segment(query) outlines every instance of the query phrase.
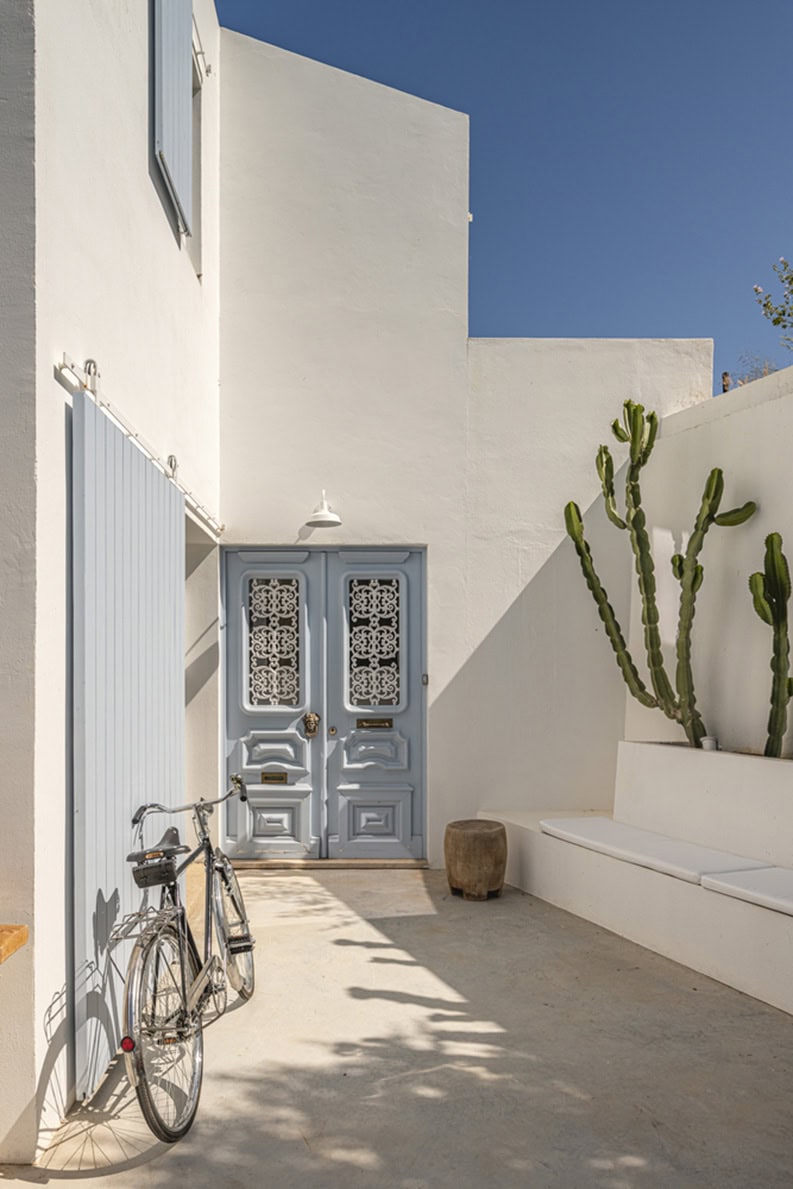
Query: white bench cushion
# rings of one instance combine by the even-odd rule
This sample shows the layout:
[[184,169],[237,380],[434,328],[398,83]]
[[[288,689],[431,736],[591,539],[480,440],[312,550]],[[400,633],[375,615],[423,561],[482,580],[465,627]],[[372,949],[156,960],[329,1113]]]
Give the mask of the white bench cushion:
[[779,867],[765,867],[758,870],[703,876],[702,885],[710,890],[742,899],[773,910],[793,915],[793,870]]
[[768,867],[763,862],[716,850],[635,827],[603,817],[544,818],[540,823],[541,830],[562,840],[693,883],[700,883],[706,874],[751,870]]

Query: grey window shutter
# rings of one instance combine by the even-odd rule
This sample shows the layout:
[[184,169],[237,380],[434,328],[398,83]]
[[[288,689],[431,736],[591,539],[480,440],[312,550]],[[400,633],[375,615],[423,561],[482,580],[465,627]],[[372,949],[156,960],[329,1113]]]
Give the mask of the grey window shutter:
[[154,0],[154,32],[155,54],[154,104],[155,155],[184,230],[190,235],[192,224],[192,0]]
[[[85,394],[74,395],[72,427],[72,536],[74,817],[73,834],[75,1076],[78,1099],[93,1092],[115,1052],[122,1032],[123,978],[132,942],[119,940],[112,930],[142,903],[125,856],[135,847],[131,819],[138,805],[149,800],[176,805],[184,802],[184,499],[178,490]],[[154,842],[166,818],[151,822],[143,844]],[[187,820],[176,823],[184,833]]]

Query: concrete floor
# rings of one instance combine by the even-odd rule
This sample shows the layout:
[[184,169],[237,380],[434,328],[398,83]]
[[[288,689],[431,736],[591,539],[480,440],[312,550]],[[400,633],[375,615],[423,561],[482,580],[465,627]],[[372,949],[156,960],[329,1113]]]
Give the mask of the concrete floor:
[[122,1076],[112,1076],[96,1100],[71,1118],[36,1168],[4,1168],[0,1180],[119,1186],[353,1189],[360,1187],[487,1189],[494,1187],[633,1189],[760,1189],[793,1185],[793,1022],[788,1016],[510,888],[502,899],[474,904],[449,895],[442,872],[313,871],[242,876],[257,941],[257,995],[208,1029],[204,1089],[196,1125],[185,1140],[169,1148],[150,1137]]

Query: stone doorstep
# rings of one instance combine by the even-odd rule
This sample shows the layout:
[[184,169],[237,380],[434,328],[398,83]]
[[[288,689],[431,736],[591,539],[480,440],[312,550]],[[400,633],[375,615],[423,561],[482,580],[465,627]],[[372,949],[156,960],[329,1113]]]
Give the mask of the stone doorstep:
[[334,869],[359,870],[424,870],[429,868],[428,860],[421,859],[337,859],[269,858],[260,860],[232,859],[232,864],[235,869],[249,873],[254,872],[301,870],[315,869],[322,870]]

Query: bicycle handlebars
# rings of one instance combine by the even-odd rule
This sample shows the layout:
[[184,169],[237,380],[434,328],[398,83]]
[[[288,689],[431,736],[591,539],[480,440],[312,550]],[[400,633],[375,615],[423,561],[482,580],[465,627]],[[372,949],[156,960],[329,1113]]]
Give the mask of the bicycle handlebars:
[[132,818],[132,826],[139,825],[148,813],[153,812],[177,813],[192,811],[202,812],[216,805],[222,804],[234,795],[239,795],[241,803],[247,802],[247,790],[240,774],[233,774],[230,778],[232,788],[223,796],[215,800],[207,801],[202,799],[196,802],[178,806],[166,806],[159,803],[149,803],[139,806]]

